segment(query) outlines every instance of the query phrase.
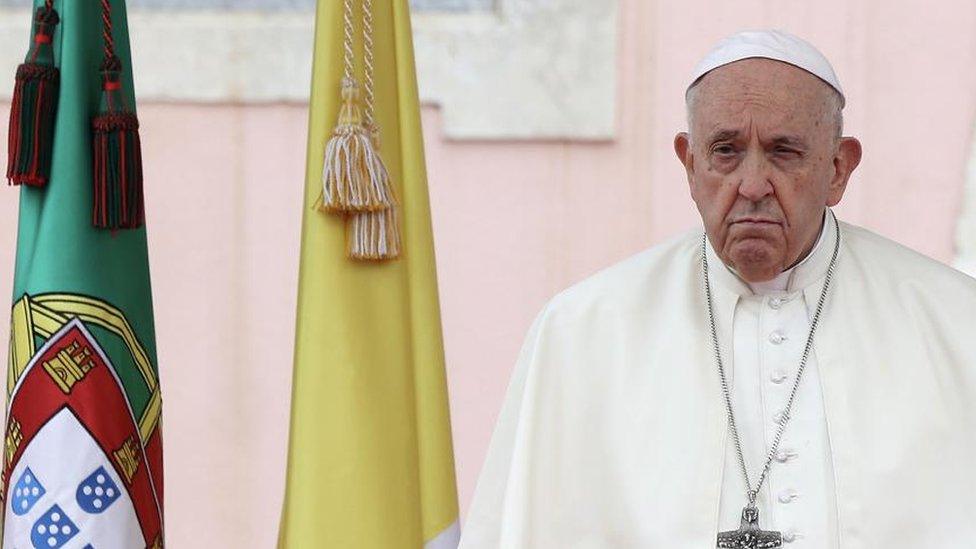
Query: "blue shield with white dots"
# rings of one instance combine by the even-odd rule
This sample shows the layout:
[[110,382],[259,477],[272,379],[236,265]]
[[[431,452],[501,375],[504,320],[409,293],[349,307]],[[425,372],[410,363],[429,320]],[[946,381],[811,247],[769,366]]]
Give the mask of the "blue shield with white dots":
[[104,467],[100,466],[81,482],[76,489],[76,499],[79,505],[84,511],[94,514],[102,513],[118,499],[120,492],[118,487],[108,474]]
[[59,549],[78,533],[78,528],[74,523],[64,512],[60,506],[55,504],[34,523],[31,534],[31,541],[34,549]]
[[12,511],[17,515],[23,515],[29,512],[33,507],[35,503],[43,497],[46,491],[32,470],[28,467],[23,471],[14,487],[11,505]]

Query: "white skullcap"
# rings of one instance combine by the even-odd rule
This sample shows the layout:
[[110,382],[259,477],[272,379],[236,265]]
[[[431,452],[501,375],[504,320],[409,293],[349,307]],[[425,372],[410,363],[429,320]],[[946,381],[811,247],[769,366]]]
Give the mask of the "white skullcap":
[[781,61],[802,69],[818,77],[837,91],[841,98],[841,107],[845,102],[844,93],[830,63],[822,53],[809,43],[791,34],[776,30],[763,30],[739,32],[720,41],[700,62],[693,72],[688,89],[692,87],[707,73],[722,66],[741,60],[752,58],[764,58]]

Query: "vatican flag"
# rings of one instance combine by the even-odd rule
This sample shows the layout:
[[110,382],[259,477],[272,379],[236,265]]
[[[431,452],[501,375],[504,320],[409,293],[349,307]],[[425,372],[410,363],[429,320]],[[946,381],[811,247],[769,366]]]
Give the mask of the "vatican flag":
[[[319,0],[317,12],[303,219],[288,469],[279,537],[280,548],[454,548],[459,538],[458,512],[429,206],[407,0]],[[371,79],[375,122],[380,138],[373,140],[383,165],[368,173],[387,176],[395,226],[396,258],[352,258],[348,239],[354,234],[356,213],[323,211],[323,162],[339,131],[340,111],[350,116],[344,79],[351,56],[359,92],[353,126],[369,127],[369,83]],[[372,64],[366,61],[363,35],[373,38]],[[350,35],[354,41],[353,56],[343,54]],[[351,144],[344,149],[347,163],[357,152]],[[336,171],[347,175],[358,166],[354,163]]]

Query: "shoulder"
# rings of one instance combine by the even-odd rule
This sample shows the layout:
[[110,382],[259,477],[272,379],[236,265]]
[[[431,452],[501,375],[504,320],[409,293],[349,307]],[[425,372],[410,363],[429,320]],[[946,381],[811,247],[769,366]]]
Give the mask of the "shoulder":
[[863,272],[878,281],[886,281],[899,286],[922,284],[932,290],[942,289],[958,294],[967,295],[976,300],[976,280],[962,272],[905,246],[862,227],[842,222],[841,227],[846,250],[849,252],[849,260]]
[[653,305],[664,305],[664,296],[674,296],[677,290],[686,288],[690,277],[694,276],[701,261],[701,229],[685,233],[653,246],[602,270],[564,290],[552,298],[546,308],[546,316],[564,321],[571,321],[584,316],[603,315],[625,316],[632,311],[650,312],[657,307]]

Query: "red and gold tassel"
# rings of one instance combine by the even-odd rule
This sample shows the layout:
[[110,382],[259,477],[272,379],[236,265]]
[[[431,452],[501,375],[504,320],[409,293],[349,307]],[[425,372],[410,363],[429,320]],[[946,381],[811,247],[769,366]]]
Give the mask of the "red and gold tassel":
[[115,54],[112,36],[109,0],[101,0],[103,14],[103,35],[105,46],[105,57],[101,67],[102,83],[102,94],[99,112],[92,120],[93,164],[93,223],[95,227],[113,230],[139,228],[144,222],[143,174],[138,120],[136,114],[124,103],[121,79],[122,63]]
[[45,6],[38,8],[35,15],[33,44],[24,63],[17,68],[16,82],[12,99],[8,135],[8,164],[6,176],[10,184],[43,187],[49,181],[54,129],[59,89],[60,77],[58,68],[54,65],[53,36],[60,17],[53,8],[53,0],[48,0]]

